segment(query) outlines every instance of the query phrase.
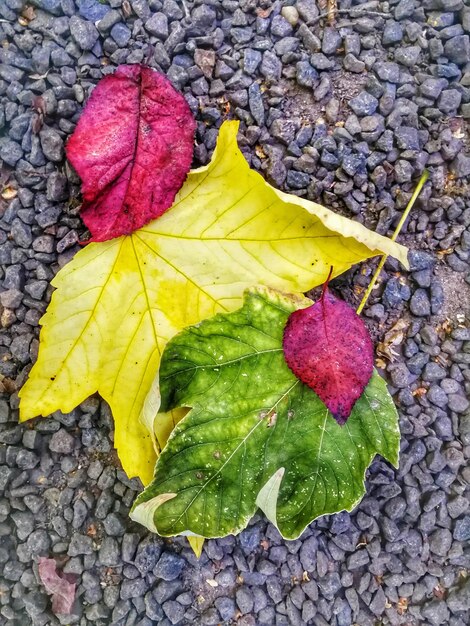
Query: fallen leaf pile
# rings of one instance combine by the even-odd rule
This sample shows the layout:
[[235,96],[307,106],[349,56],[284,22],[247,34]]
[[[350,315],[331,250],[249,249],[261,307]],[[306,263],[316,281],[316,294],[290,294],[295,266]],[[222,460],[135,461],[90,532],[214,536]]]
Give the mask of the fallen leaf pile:
[[86,246],[54,278],[55,293],[43,318],[38,359],[21,391],[20,418],[24,420],[59,410],[67,413],[96,391],[110,404],[115,422],[115,444],[124,469],[129,476],[140,476],[145,485],[152,479],[156,455],[153,443],[154,419],[159,408],[158,375],[161,354],[167,342],[179,331],[219,312],[229,312],[241,305],[244,290],[258,283],[289,292],[303,292],[324,282],[332,264],[335,276],[367,258],[384,253],[391,254],[406,264],[406,249],[319,205],[274,189],[257,173],[250,169],[237,145],[238,122],[227,122],[221,127],[216,149],[209,165],[191,172],[176,197],[173,206],[160,217],[130,235]]

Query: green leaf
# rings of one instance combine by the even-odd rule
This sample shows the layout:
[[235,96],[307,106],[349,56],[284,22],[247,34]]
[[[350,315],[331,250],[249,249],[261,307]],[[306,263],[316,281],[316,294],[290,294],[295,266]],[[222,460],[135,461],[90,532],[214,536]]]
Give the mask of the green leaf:
[[164,536],[193,533],[206,537],[222,536],[242,530],[259,506],[287,539],[297,538],[311,521],[321,515],[352,509],[363,496],[365,471],[376,453],[398,466],[399,434],[396,409],[383,381],[376,372],[355,406],[347,423],[340,427],[315,393],[296,378],[285,363],[282,348],[283,330],[290,312],[311,305],[310,300],[288,296],[263,287],[246,291],[243,307],[232,313],[221,314],[185,330],[170,341],[163,355],[160,373],[163,412],[179,407],[191,407],[191,411],[177,425],[157,463],[153,481],[135,502],[131,516],[137,518],[141,507],[152,508],[152,529]]

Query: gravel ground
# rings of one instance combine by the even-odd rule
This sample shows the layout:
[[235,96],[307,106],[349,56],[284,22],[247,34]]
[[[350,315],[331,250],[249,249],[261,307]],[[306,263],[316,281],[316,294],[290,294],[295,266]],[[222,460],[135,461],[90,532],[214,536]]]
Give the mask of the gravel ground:
[[[334,27],[316,19],[325,2],[248,0],[29,0],[25,13],[23,0],[0,0],[0,177],[4,196],[0,201],[0,392],[0,624],[10,626],[77,624],[141,626],[181,624],[360,626],[387,624],[464,626],[470,624],[470,465],[470,326],[470,153],[470,7],[467,0],[337,1],[341,11]],[[207,542],[199,563],[183,539],[161,541],[127,519],[128,510],[141,485],[123,474],[112,446],[113,426],[109,408],[95,396],[73,411],[17,426],[18,392],[38,351],[38,322],[51,295],[50,279],[76,252],[84,232],[78,217],[79,182],[64,159],[64,146],[93,84],[118,64],[144,62],[165,72],[185,95],[198,120],[195,166],[208,160],[224,117],[241,119],[240,144],[248,161],[276,186],[320,202],[385,234],[391,233],[425,165],[432,175],[401,239],[413,249],[409,275],[391,259],[365,313],[377,342],[393,328],[395,360],[383,359],[386,375],[400,411],[402,451],[399,471],[376,459],[368,472],[367,495],[354,512],[318,519],[298,541],[287,542],[259,515],[241,536]],[[37,562],[40,555],[55,557],[64,571],[76,576],[79,596],[71,617],[57,619],[51,612],[49,598],[38,583]],[[369,262],[335,281],[344,298],[357,303],[375,265]]]

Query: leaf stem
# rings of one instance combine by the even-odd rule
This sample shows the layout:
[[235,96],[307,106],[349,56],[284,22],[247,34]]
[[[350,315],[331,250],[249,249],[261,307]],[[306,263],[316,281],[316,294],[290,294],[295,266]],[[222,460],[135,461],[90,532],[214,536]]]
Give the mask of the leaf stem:
[[324,296],[329,284],[333,270],[334,269],[333,266],[330,266],[330,270],[327,278],[324,284],[323,285],[321,297],[321,300],[323,300]]
[[[424,170],[409,202],[391,238],[392,241],[395,241],[401,230],[414,204],[429,176],[429,171]],[[382,257],[367,289],[356,311],[358,315],[361,313],[368,300],[383,267],[388,257],[385,253]]]

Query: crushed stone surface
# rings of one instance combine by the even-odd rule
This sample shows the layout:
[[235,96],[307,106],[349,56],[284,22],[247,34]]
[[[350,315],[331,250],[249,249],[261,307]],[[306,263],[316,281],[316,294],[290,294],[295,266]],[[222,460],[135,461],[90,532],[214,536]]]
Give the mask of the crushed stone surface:
[[[59,624],[106,626],[198,625],[281,626],[469,625],[470,621],[470,186],[470,5],[463,0],[336,1],[339,12],[334,23],[318,18],[326,2],[249,0],[0,0],[0,625],[5,626],[55,626]],[[400,410],[401,458],[397,472],[378,457],[367,472],[367,494],[354,511],[317,519],[297,541],[287,541],[259,514],[239,536],[207,541],[199,562],[184,539],[162,540],[131,521],[127,513],[142,484],[125,476],[113,448],[113,422],[108,406],[94,396],[72,411],[18,425],[18,393],[37,355],[40,319],[52,294],[51,278],[73,257],[86,233],[79,217],[80,185],[63,152],[93,85],[119,64],[144,62],[165,73],[184,94],[198,122],[194,166],[208,163],[223,119],[240,119],[240,146],[249,163],[275,186],[323,204],[385,235],[391,235],[424,167],[431,176],[399,239],[411,248],[409,273],[390,258],[363,316],[382,350],[378,363]],[[77,580],[77,600],[70,616],[55,616],[37,574],[40,556],[56,557],[59,568]],[[356,306],[376,266],[370,261],[338,278],[331,287]]]

